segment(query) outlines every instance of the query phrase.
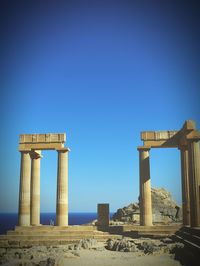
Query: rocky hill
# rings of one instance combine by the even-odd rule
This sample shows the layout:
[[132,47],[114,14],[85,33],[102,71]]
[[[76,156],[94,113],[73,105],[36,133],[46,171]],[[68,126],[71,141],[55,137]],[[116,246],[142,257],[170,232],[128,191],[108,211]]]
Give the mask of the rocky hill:
[[[151,190],[152,202],[153,222],[156,223],[162,223],[167,224],[177,222],[181,222],[182,218],[182,210],[180,206],[174,201],[171,195],[168,191],[163,188],[152,188]],[[115,212],[112,219],[115,221],[125,222],[130,223],[134,222],[135,223],[139,222],[140,213],[139,206],[139,202],[137,203],[132,203],[122,208],[118,209],[116,213]]]

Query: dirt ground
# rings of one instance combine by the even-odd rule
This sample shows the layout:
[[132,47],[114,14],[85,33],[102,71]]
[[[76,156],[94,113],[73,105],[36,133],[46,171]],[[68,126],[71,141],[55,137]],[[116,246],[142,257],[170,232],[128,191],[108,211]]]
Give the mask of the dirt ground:
[[172,255],[167,254],[149,255],[139,255],[134,253],[128,252],[117,252],[105,250],[103,251],[86,250],[82,250],[74,254],[68,254],[65,256],[60,258],[57,263],[57,266],[181,266],[180,262],[174,259]]

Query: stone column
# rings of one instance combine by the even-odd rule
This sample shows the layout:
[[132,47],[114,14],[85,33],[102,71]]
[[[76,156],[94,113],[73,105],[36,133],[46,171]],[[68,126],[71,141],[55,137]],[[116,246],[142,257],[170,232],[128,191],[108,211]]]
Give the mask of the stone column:
[[31,167],[31,217],[31,225],[40,225],[40,164],[41,152],[40,150],[36,150],[31,153],[32,162]]
[[152,208],[151,191],[150,172],[149,152],[150,148],[143,147],[139,147],[138,150],[139,150],[140,166],[140,225],[147,226],[152,226]]
[[18,220],[18,225],[21,226],[29,226],[30,224],[30,181],[31,165],[31,161],[29,151],[21,151],[21,157],[20,176],[20,180],[19,199]]
[[181,159],[181,164],[182,190],[182,201],[183,219],[183,225],[190,225],[190,206],[189,187],[189,175],[188,156],[188,150],[187,146],[182,146],[180,147]]
[[56,225],[59,226],[67,226],[68,224],[68,153],[69,149],[68,148],[58,149],[58,164],[57,183],[57,197],[56,216]]
[[199,146],[199,142],[190,140],[192,141],[189,141],[189,182],[190,202],[190,214],[191,226],[194,227],[199,227],[200,225],[200,157]]

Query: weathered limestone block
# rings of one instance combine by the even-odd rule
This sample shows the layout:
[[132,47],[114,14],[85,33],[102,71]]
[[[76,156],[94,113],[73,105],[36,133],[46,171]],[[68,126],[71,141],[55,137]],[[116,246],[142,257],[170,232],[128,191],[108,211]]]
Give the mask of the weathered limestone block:
[[98,204],[98,219],[97,224],[100,226],[109,226],[109,204]]

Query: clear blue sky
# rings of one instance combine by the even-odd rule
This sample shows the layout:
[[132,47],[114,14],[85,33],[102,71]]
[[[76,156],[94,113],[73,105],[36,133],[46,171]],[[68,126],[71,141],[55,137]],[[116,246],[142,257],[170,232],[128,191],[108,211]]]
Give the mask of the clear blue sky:
[[[116,1],[96,1],[5,1],[1,2],[2,22],[1,42],[0,101],[0,115],[1,119],[0,140],[0,212],[17,212],[20,168],[20,154],[18,150],[18,138],[20,133],[34,133],[67,132],[67,145],[71,150],[69,157],[69,211],[95,211],[97,203],[108,202],[112,211],[138,199],[139,188],[139,164],[137,146],[141,145],[140,132],[146,130],[162,130],[179,129],[186,119],[194,119],[200,128],[200,48],[200,9],[197,1]],[[177,149],[156,150],[151,152],[151,175],[153,187],[164,187],[170,191],[175,199],[181,203],[180,157]],[[41,211],[55,211],[57,155],[55,151],[45,151],[41,164]]]

